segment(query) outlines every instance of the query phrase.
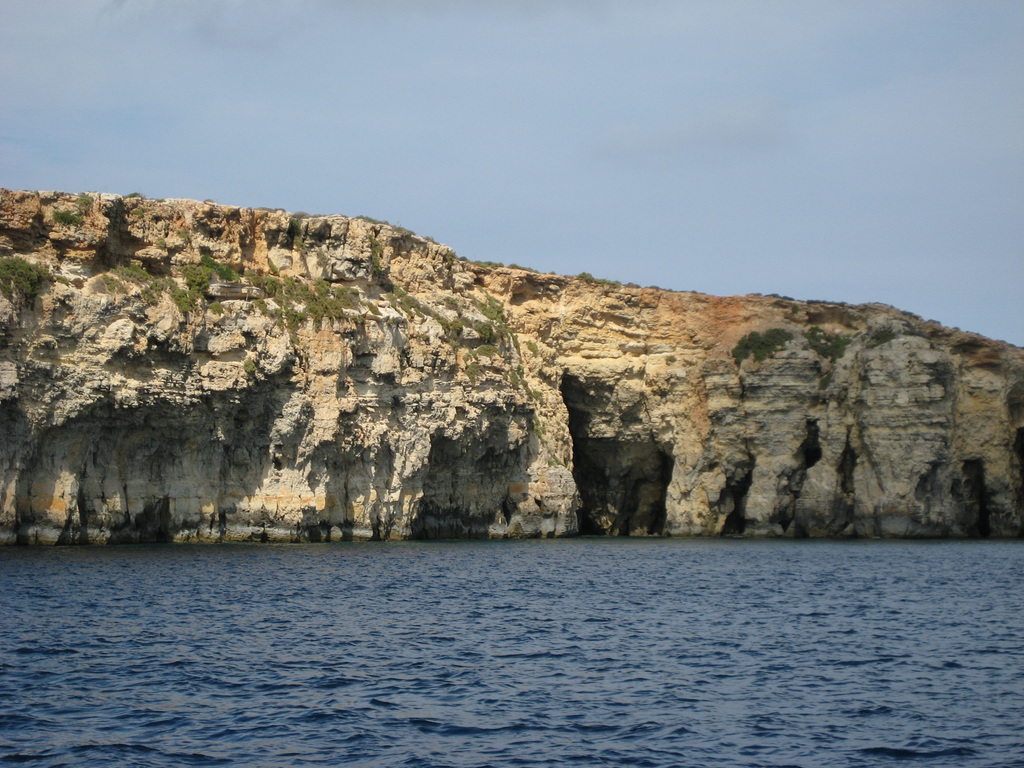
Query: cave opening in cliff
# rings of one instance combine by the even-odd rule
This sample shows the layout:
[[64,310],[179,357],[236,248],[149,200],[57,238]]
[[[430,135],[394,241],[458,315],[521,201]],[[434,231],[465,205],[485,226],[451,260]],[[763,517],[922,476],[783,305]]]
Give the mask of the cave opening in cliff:
[[943,479],[942,466],[941,462],[935,461],[928,465],[927,470],[920,475],[914,493],[914,497],[921,511],[925,516],[929,515],[934,500],[942,496],[941,488]]
[[808,419],[805,426],[806,435],[798,450],[796,458],[799,463],[788,478],[791,495],[789,502],[780,506],[775,520],[784,532],[788,532],[790,527],[795,521],[794,536],[801,539],[810,535],[805,521],[797,519],[797,508],[808,470],[818,464],[824,454],[820,444],[820,429],[817,420]]
[[838,486],[832,513],[835,524],[839,529],[844,528],[854,521],[855,499],[855,476],[858,459],[857,453],[851,445],[847,435],[847,441],[840,456],[836,471]]
[[841,492],[844,496],[853,496],[855,487],[854,483],[857,460],[856,453],[848,441],[843,449],[837,469],[837,473]]
[[170,498],[166,497],[150,502],[145,505],[142,512],[135,517],[134,526],[138,537],[138,541],[146,543],[165,543],[173,540],[170,531],[171,523]]
[[823,455],[820,443],[820,430],[817,420],[807,420],[806,425],[807,434],[801,447],[801,451],[803,460],[803,469],[809,469],[814,466],[819,462]]
[[718,507],[720,513],[725,513],[726,517],[720,535],[742,535],[746,528],[746,506],[747,496],[752,484],[753,474],[753,465],[749,470],[732,479],[728,480],[719,498]]
[[964,461],[962,468],[963,488],[964,501],[969,520],[968,531],[971,535],[975,535],[983,538],[989,536],[991,529],[983,461],[976,459]]
[[[418,511],[411,522],[412,537],[418,539],[457,538],[464,534],[464,512],[459,507],[456,471],[462,459],[463,445],[438,433],[430,437],[430,450],[427,465],[429,470],[424,477],[423,494]],[[378,520],[373,523],[373,536],[375,540],[383,539]]]
[[[472,439],[455,439],[438,432],[430,436],[430,446],[419,504],[410,522],[411,537],[418,539],[465,538],[487,538],[492,524],[511,517],[511,507],[506,506],[510,478],[522,462],[522,449],[509,447],[509,423],[497,421]],[[381,538],[388,538],[391,524],[378,532]]]
[[667,515],[666,498],[674,467],[672,454],[659,446],[652,436],[634,428],[616,431],[621,414],[616,413],[610,392],[599,387],[589,387],[583,380],[567,374],[562,378],[561,391],[568,413],[568,424],[573,447],[573,476],[580,495],[579,528],[580,535],[664,535]]
[[89,544],[88,534],[89,514],[88,502],[81,482],[80,481],[77,493],[77,508],[79,519],[79,543],[84,544]]

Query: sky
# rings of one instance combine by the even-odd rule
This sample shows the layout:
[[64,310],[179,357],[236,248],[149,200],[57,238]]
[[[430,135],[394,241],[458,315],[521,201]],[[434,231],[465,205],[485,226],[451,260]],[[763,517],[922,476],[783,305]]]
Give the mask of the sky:
[[384,219],[445,243],[467,258],[718,295],[775,293],[800,299],[885,303],[951,325],[1024,346],[1024,4],[1018,0],[771,0],[375,0],[0,0],[0,187],[111,192]]

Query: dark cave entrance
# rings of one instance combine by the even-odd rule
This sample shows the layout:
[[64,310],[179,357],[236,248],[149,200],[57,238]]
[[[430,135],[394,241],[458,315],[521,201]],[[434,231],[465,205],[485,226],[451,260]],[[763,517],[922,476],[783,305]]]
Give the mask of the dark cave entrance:
[[[440,432],[431,435],[422,496],[410,524],[411,537],[417,539],[461,539],[488,538],[491,524],[500,519],[509,520],[515,508],[509,497],[509,483],[523,463],[522,448],[509,448],[509,424],[494,422],[487,430],[462,439],[453,439]],[[394,520],[383,519],[372,522],[374,539],[386,540],[391,537]]]
[[171,531],[171,522],[170,499],[166,496],[161,499],[146,504],[141,513],[136,516],[133,522],[138,537],[138,541],[148,543],[152,542],[165,543],[174,540]]
[[817,420],[807,420],[806,425],[807,434],[804,441],[801,446],[801,452],[803,460],[803,469],[806,470],[811,468],[817,464],[821,459],[823,454],[820,444],[820,429]]
[[610,390],[604,382],[591,387],[582,380],[567,374],[562,378],[561,391],[569,416],[569,429],[573,444],[573,474],[582,502],[579,514],[580,535],[664,535],[667,516],[666,497],[674,466],[673,456],[658,446],[652,437],[638,439],[639,424],[629,424],[629,415],[615,412]]
[[839,479],[840,492],[852,502],[852,498],[855,492],[855,487],[854,483],[857,461],[857,457],[856,453],[851,446],[847,443],[841,455],[837,471]]
[[799,449],[796,457],[800,462],[789,479],[792,496],[787,506],[780,508],[777,521],[784,532],[788,532],[790,526],[795,522],[794,535],[798,538],[803,538],[809,536],[809,531],[805,520],[798,520],[797,509],[808,469],[813,467],[821,460],[823,453],[820,443],[820,429],[817,420],[809,419],[805,423],[806,435]]
[[[464,446],[459,443],[440,434],[435,434],[430,437],[430,450],[427,462],[428,471],[424,479],[423,494],[417,514],[413,518],[410,525],[412,537],[416,539],[437,539],[469,537],[465,519],[466,514],[459,504],[459,486],[458,469],[463,457]],[[375,518],[372,522],[373,540],[386,540],[390,535],[390,530],[382,531],[382,521]]]
[[747,523],[745,514],[747,496],[752,483],[753,463],[750,468],[732,479],[728,480],[725,487],[719,496],[718,507],[720,514],[725,513],[726,517],[720,535],[743,535]]
[[970,521],[968,529],[969,534],[987,538],[991,532],[990,519],[983,461],[976,459],[964,461],[962,469],[964,503]]
[[835,532],[842,531],[855,522],[855,478],[858,461],[857,453],[851,444],[849,434],[835,470],[837,475],[837,486],[831,511],[832,527]]
[[89,505],[80,479],[77,495],[77,508],[79,520],[79,543],[84,544],[89,544],[88,533]]

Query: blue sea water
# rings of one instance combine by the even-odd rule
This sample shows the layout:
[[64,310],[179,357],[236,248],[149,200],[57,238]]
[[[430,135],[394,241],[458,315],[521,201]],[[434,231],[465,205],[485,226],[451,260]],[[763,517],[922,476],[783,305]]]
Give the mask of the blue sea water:
[[863,542],[615,539],[533,541],[201,546],[175,545],[0,550],[0,762],[30,766],[752,766],[1024,766],[1024,542]]

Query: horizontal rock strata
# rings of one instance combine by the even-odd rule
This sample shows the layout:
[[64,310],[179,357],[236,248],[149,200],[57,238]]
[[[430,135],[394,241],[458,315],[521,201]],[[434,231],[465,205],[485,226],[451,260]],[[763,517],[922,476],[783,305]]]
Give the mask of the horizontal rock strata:
[[250,540],[259,541],[570,536],[575,534],[942,537],[1019,536],[1024,530],[1024,351],[879,305],[852,306],[760,296],[718,298],[466,262],[447,247],[381,221],[230,207],[184,200],[0,190],[0,540],[11,544]]

